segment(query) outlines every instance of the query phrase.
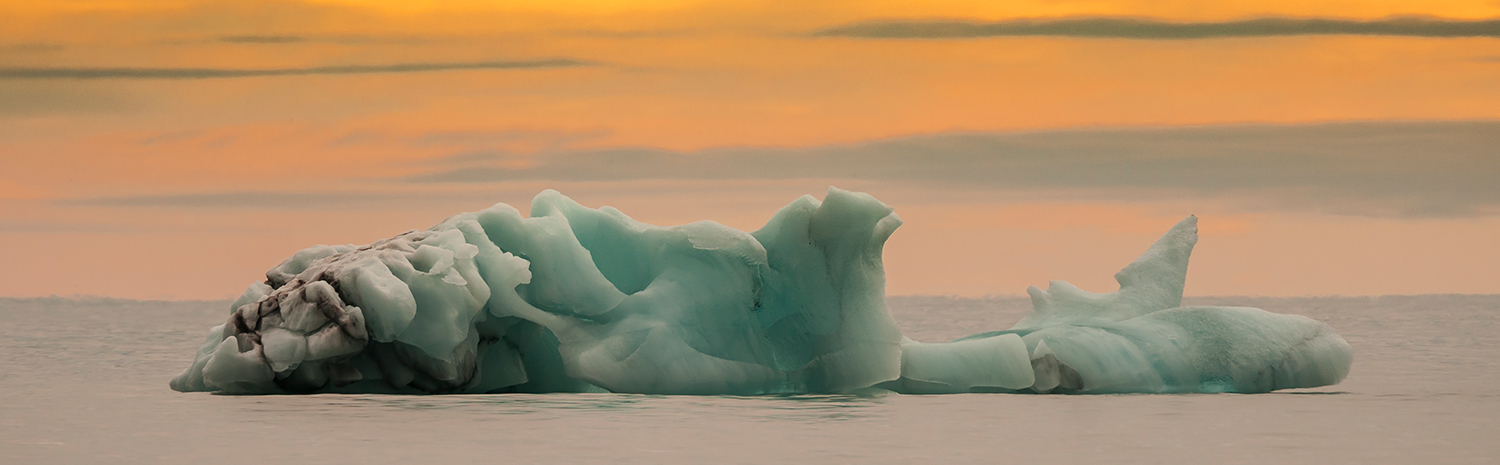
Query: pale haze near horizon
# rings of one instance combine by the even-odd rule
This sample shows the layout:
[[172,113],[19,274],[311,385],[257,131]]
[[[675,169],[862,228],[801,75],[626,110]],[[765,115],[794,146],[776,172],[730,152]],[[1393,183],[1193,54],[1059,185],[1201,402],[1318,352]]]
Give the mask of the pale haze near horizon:
[[906,39],[821,35],[817,32],[872,20],[956,18],[977,23],[1087,16],[1125,16],[1200,23],[1269,16],[1375,19],[1418,14],[1458,23],[1500,16],[1495,2],[1387,2],[1382,4],[1227,2],[1189,8],[1173,4],[1025,2],[1002,6],[963,2],[786,7],[771,3],[644,2],[630,7],[612,3],[400,5],[377,2],[83,2],[0,5],[0,245],[0,296],[95,295],[130,298],[215,299],[230,298],[296,250],[316,244],[366,243],[504,201],[524,211],[532,195],[552,187],[591,207],[613,206],[646,223],[668,225],[708,219],[752,231],[793,198],[835,187],[870,193],[894,207],[907,223],[888,242],[888,294],[1014,295],[1055,278],[1095,291],[1114,290],[1113,275],[1181,217],[1198,214],[1202,232],[1186,287],[1189,295],[1359,295],[1500,292],[1500,77],[1500,39],[1491,36],[1317,35],[1144,39],[1044,35]]

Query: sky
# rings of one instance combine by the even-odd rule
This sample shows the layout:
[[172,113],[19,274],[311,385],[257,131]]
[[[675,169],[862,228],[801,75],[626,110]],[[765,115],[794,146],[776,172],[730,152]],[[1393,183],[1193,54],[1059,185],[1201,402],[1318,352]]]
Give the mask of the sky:
[[533,195],[550,187],[592,207],[613,206],[644,222],[668,226],[706,219],[752,231],[801,194],[823,195],[829,186],[867,192],[892,206],[905,222],[886,246],[888,294],[1021,295],[1026,287],[1064,279],[1096,293],[1115,290],[1112,276],[1182,217],[1199,215],[1201,235],[1188,276],[1187,295],[1349,295],[1500,292],[1500,0],[1448,1],[734,1],[376,1],[0,0],[0,296],[92,295],[147,299],[231,298],[295,251],[316,244],[366,243],[503,201],[525,211]]

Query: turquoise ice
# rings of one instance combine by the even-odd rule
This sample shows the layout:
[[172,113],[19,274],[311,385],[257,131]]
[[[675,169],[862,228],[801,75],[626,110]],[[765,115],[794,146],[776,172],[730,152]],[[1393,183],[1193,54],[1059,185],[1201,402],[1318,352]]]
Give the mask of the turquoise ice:
[[245,394],[333,392],[404,393],[603,392],[671,394],[763,394],[892,391],[904,393],[1020,392],[1024,393],[1255,392],[1335,384],[1346,376],[1353,357],[1349,345],[1327,325],[1301,316],[1274,314],[1250,307],[1180,307],[1189,255],[1197,239],[1195,216],[1182,221],[1116,276],[1122,289],[1108,294],[1088,293],[1061,281],[1045,290],[1030,288],[1035,310],[1014,327],[938,344],[905,339],[885,308],[882,248],[901,221],[892,209],[868,195],[831,188],[822,201],[806,195],[779,211],[763,229],[748,233],[708,221],[664,228],[641,223],[612,208],[589,209],[550,189],[534,198],[529,218],[507,205],[456,215],[427,230],[409,232],[365,246],[318,246],[300,251],[270,271],[232,304],[228,322],[211,329],[191,366],[171,381],[173,390]]

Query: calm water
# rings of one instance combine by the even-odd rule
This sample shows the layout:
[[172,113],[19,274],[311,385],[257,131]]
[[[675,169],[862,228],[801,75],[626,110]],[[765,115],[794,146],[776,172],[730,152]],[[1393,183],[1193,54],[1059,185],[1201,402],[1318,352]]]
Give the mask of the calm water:
[[[159,302],[47,299],[0,299],[0,463],[292,463],[542,461],[633,463],[734,463],[767,462],[900,463],[924,460],[1038,463],[1159,463],[1191,461],[1230,463],[1494,463],[1500,459],[1500,366],[1500,296],[1402,296],[1374,298],[1195,298],[1188,304],[1239,304],[1314,317],[1333,325],[1354,347],[1356,359],[1348,381],[1333,387],[1255,395],[1161,395],[1029,396],[1025,395],[714,397],[615,395],[388,396],[350,395],[240,397],[170,392],[166,381],[189,363],[206,329],[224,319],[226,302]],[[891,308],[909,336],[919,340],[942,340],[1012,325],[1028,307],[1023,298],[967,299],[903,297],[891,299]]]

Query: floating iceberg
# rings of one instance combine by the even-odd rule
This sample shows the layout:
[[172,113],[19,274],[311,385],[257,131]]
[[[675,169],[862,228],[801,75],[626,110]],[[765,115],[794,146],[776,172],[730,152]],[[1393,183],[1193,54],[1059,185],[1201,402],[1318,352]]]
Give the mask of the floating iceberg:
[[614,208],[588,209],[549,189],[535,197],[528,218],[506,204],[455,216],[426,231],[412,231],[365,246],[316,246],[296,253],[235,299],[227,322],[210,330],[192,365],[170,382],[174,390],[245,394],[330,392],[411,393],[600,392],[675,394],[830,393],[880,389],[906,393],[1016,392],[1037,393],[1200,392],[1256,392],[1333,384],[1343,380],[1353,359],[1349,345],[1327,325],[1307,318],[1236,307],[1180,307],[1189,255],[1197,239],[1195,217],[1186,218],[1116,276],[1122,289],[1108,294],[1088,293],[1061,281],[1028,290],[1036,308],[1015,327],[943,343],[923,343],[904,338],[884,306],[883,243],[902,222],[889,207],[870,196],[831,188],[822,202],[806,195],[779,211],[764,228],[750,234],[708,221],[663,228],[636,222]]

